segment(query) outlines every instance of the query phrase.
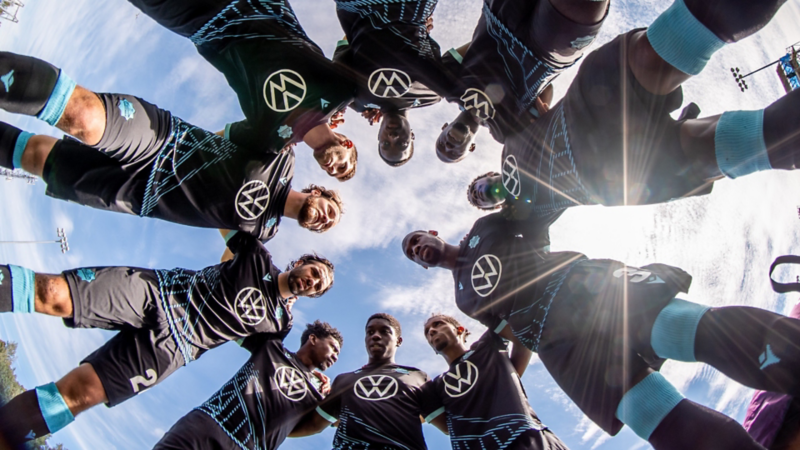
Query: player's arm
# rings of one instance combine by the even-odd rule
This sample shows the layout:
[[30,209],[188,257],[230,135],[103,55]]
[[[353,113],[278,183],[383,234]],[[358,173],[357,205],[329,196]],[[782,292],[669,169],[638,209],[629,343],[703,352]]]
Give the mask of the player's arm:
[[225,130],[221,130],[214,133],[215,134],[219,136],[224,137],[225,137]]
[[317,409],[308,412],[288,435],[290,437],[304,437],[320,433],[329,426],[338,426],[338,420],[333,423],[319,413]]
[[509,357],[516,371],[521,378],[528,366],[533,353],[523,345],[513,334],[510,325],[506,325],[498,334],[501,337],[510,341],[513,345]]
[[[226,246],[225,250],[219,262],[225,262],[233,259],[234,255],[232,251]],[[226,242],[229,240],[228,235],[233,231],[224,229],[219,229],[220,234]]]
[[429,423],[431,424],[441,431],[446,435],[449,435],[449,431],[447,427],[446,420],[446,415],[442,414],[432,419]]

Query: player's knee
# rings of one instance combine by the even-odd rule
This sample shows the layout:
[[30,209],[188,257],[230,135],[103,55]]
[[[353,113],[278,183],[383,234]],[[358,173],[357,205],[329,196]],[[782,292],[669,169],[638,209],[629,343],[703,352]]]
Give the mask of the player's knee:
[[71,371],[55,384],[73,415],[76,415],[85,411],[92,407],[107,401],[107,397],[103,385],[93,367],[87,363],[83,363],[77,368]]
[[71,317],[73,313],[73,307],[72,300],[68,285],[63,275],[36,274],[35,281],[36,286],[35,295],[36,312],[62,317]]
[[106,115],[104,106],[101,101],[95,93],[80,86],[77,86],[72,94],[62,117],[57,124],[58,128],[79,139],[88,145],[96,145],[100,140],[105,130]]
[[26,171],[37,176],[41,177],[43,173],[43,169],[48,156],[57,141],[58,140],[50,136],[42,135],[35,135],[30,138],[27,143],[21,159],[22,168]]

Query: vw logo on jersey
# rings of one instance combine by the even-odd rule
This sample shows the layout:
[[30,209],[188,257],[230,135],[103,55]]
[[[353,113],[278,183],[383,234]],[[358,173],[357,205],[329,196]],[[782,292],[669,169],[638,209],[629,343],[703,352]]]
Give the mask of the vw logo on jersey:
[[460,98],[462,105],[466,111],[469,111],[482,121],[493,119],[495,114],[495,109],[492,102],[484,92],[473,88],[468,88]]
[[396,379],[390,376],[382,375],[371,375],[360,378],[354,385],[354,392],[361,399],[369,401],[377,401],[389,399],[396,395],[398,390],[398,384]]
[[471,274],[472,287],[479,296],[485,297],[491,294],[495,289],[499,283],[502,271],[502,266],[500,260],[495,255],[487,254],[480,257],[473,266]]
[[517,162],[514,155],[508,155],[503,162],[502,173],[502,177],[503,185],[510,194],[516,197],[521,193],[521,182]]
[[237,193],[235,206],[238,215],[245,220],[254,220],[264,213],[269,203],[270,197],[270,192],[268,186],[262,181],[258,180],[254,180],[244,184]]
[[465,360],[456,365],[454,368],[444,374],[443,379],[446,393],[451,397],[459,397],[469,392],[476,383],[478,379],[479,373],[478,368],[472,362]]
[[266,318],[267,310],[266,300],[260,290],[250,287],[241,290],[237,295],[235,302],[236,312],[244,325],[256,326]]
[[273,377],[274,381],[282,395],[291,401],[296,402],[301,400],[306,396],[307,388],[304,378],[299,370],[289,366],[282,366],[278,368]]
[[411,87],[412,81],[408,74],[402,71],[395,69],[378,69],[371,74],[368,80],[368,86],[371,93],[377,97],[386,98],[395,98],[400,97],[409,91]]
[[263,93],[266,104],[271,109],[277,112],[286,112],[294,109],[299,106],[306,96],[307,88],[305,81],[301,75],[294,71],[289,69],[282,69],[271,74],[266,80],[264,84]]

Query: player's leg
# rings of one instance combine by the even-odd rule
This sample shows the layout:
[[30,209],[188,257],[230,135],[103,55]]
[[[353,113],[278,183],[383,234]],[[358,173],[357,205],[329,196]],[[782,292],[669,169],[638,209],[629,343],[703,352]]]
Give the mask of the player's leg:
[[25,442],[58,431],[72,422],[76,416],[94,406],[107,401],[106,394],[100,379],[90,364],[83,364],[71,371],[57,382],[37,387],[19,395],[0,408],[0,433],[13,449]]
[[637,34],[633,41],[628,62],[637,80],[650,92],[663,95],[671,92],[690,77],[699,73],[712,55],[726,44],[738,41],[758,31],[767,24],[786,0],[768,0],[755,2],[746,0],[676,0],[673,5],[660,15],[648,29]]
[[196,408],[178,420],[154,447],[153,450],[170,450],[201,449],[208,450],[234,448],[237,446],[213,418]]
[[12,265],[0,265],[0,312],[15,312],[26,313],[37,312],[63,318],[73,317],[73,305],[70,290],[63,275],[55,275],[36,273],[23,267]]

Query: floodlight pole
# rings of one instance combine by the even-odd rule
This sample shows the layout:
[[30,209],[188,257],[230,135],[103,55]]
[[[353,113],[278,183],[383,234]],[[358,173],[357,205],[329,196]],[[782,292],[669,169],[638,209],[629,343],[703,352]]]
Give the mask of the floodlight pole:
[[37,178],[20,170],[11,170],[3,168],[0,168],[0,175],[5,177],[6,181],[10,181],[13,179],[20,179],[24,180],[29,184],[35,184]]
[[60,245],[61,251],[63,253],[69,252],[69,246],[66,234],[63,228],[57,228],[57,240],[49,240],[27,241],[0,241],[0,244],[45,244],[56,243]]
[[743,92],[749,88],[744,80],[746,78],[758,72],[774,65],[780,62],[780,59],[779,59],[768,64],[745,75],[741,75],[738,67],[730,69],[735,80],[739,86],[742,92]]

